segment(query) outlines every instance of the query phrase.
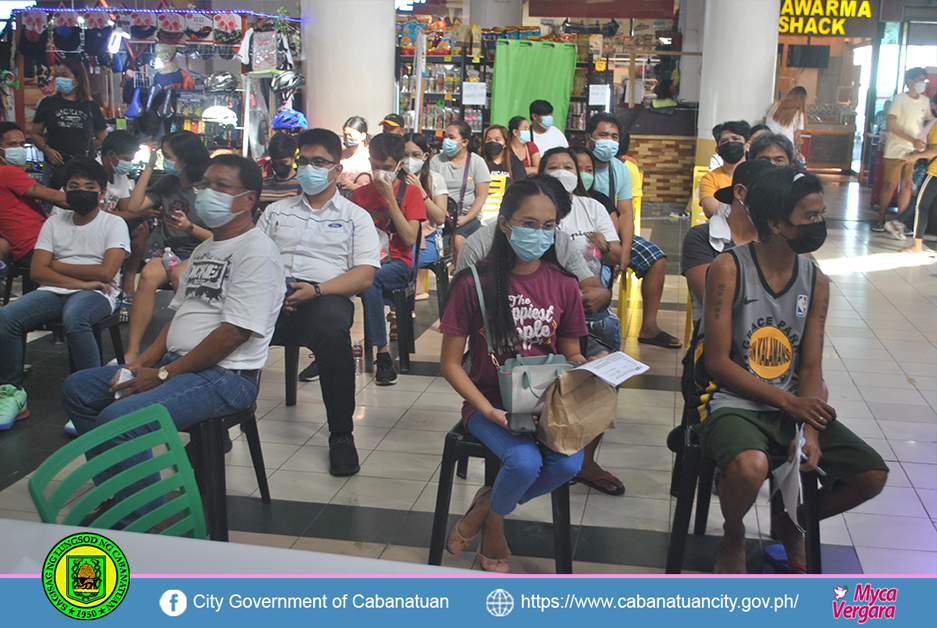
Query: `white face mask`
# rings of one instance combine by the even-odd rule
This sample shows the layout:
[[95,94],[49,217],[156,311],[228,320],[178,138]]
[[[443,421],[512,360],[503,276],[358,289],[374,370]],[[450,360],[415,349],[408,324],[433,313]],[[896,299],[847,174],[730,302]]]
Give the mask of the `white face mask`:
[[549,173],[549,174],[560,181],[566,191],[570,193],[577,187],[578,179],[575,173],[567,170],[555,170]]
[[414,174],[418,174],[422,169],[424,163],[424,159],[416,158],[408,158],[404,160],[402,165],[404,170],[408,173]]
[[396,177],[396,171],[374,170],[371,175],[377,180],[381,180],[387,182],[392,182]]
[[923,94],[926,89],[926,82],[922,80],[914,83],[911,85],[915,92],[919,94]]

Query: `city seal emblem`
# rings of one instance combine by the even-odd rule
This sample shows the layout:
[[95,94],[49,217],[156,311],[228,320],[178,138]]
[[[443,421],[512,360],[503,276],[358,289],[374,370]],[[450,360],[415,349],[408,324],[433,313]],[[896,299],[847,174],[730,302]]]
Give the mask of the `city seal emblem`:
[[75,619],[97,619],[114,611],[125,597],[129,588],[130,574],[127,560],[120,548],[104,536],[90,532],[71,535],[55,545],[44,562],[42,574],[42,584],[46,595],[54,607],[64,614]]

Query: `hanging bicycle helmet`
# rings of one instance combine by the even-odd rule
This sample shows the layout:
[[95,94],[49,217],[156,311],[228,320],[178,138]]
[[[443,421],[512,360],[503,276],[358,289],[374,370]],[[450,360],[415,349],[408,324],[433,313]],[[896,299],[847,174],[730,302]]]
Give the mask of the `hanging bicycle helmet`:
[[308,129],[308,123],[304,114],[292,109],[284,109],[276,114],[272,121],[271,126],[273,130],[284,130],[293,133]]
[[283,96],[284,100],[288,100],[298,88],[305,84],[305,80],[304,76],[293,70],[287,70],[278,75],[272,80],[271,87],[275,92],[286,92]]
[[239,86],[239,82],[237,78],[229,72],[223,71],[213,73],[209,76],[206,82],[206,92],[226,92],[236,90]]

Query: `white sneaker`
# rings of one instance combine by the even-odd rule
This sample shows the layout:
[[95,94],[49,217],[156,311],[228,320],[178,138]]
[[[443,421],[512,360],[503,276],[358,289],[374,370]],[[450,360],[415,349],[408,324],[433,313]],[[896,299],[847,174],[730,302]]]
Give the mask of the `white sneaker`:
[[904,224],[896,220],[884,222],[884,229],[892,239],[904,241],[906,237],[904,234]]

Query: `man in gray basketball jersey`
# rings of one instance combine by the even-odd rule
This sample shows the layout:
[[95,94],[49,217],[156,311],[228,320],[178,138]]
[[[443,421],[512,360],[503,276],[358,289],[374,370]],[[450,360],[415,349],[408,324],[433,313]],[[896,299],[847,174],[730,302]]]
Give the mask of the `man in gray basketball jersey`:
[[[849,510],[881,492],[889,470],[879,454],[836,419],[836,410],[827,403],[828,393],[822,375],[823,336],[829,301],[829,280],[804,254],[817,250],[826,238],[823,191],[818,177],[786,167],[763,172],[747,192],[746,203],[760,240],[731,249],[716,258],[708,273],[701,326],[702,350],[696,354],[694,375],[698,398],[698,432],[704,453],[714,459],[724,475],[718,488],[724,518],[724,535],[713,572],[743,574],[746,570],[744,514],[751,508],[774,460],[793,457],[797,428],[803,424],[805,470],[815,469],[820,461],[825,472],[819,507],[821,519]],[[791,572],[803,571],[806,560],[803,535],[786,513],[779,514],[772,523],[787,552]]]

